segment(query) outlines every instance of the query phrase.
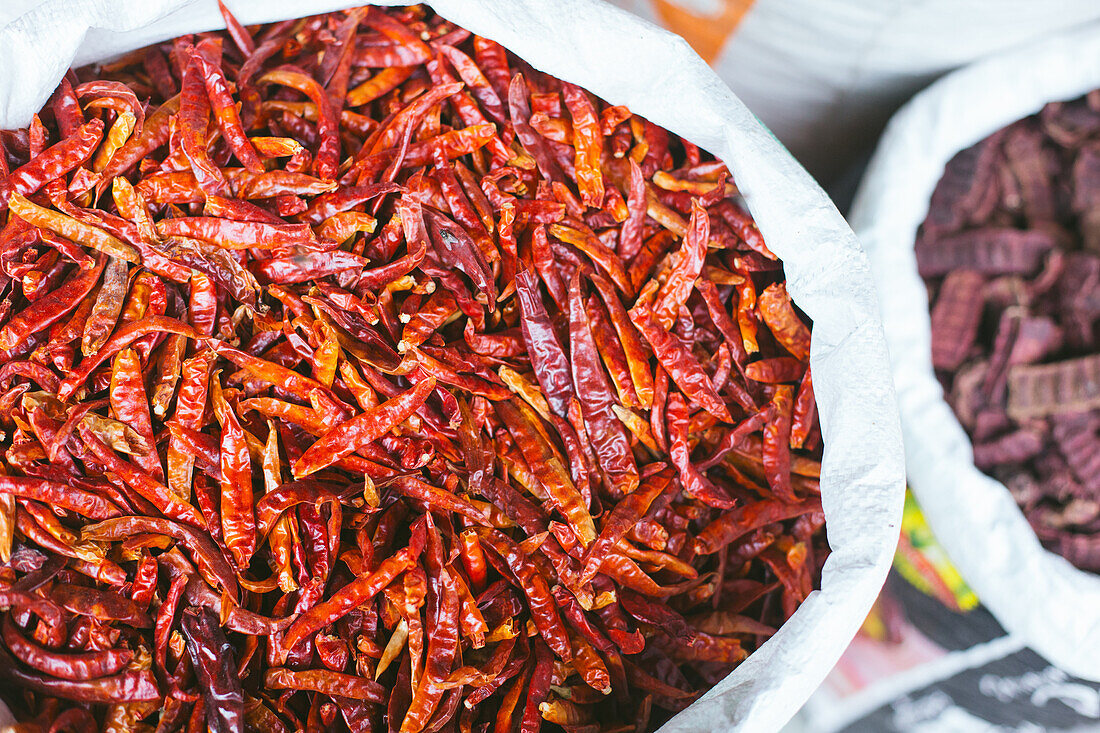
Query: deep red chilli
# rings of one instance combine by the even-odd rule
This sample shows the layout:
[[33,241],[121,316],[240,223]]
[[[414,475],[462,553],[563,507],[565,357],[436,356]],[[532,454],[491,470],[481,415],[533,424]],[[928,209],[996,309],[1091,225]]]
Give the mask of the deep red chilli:
[[785,293],[782,266],[765,245],[724,166],[685,141],[575,86],[537,71],[489,39],[474,36],[424,8],[361,8],[259,27],[241,25],[220,2],[229,31],[176,38],[68,75],[28,130],[2,132],[0,245],[0,695],[28,729],[272,731],[650,731],[720,680],[788,618],[816,585],[827,553],[818,484],[822,446],[808,364],[810,326]]

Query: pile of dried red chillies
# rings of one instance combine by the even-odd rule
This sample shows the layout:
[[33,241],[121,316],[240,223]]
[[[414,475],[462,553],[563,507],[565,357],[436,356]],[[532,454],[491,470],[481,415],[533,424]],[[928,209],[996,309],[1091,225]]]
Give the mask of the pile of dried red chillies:
[[818,482],[821,448],[808,362],[810,330],[786,294],[782,268],[739,203],[727,169],[691,144],[576,87],[536,71],[498,46],[418,8],[362,8],[246,29],[225,12],[229,31],[182,37],[67,76],[28,129],[4,132],[0,329],[0,690],[28,730],[287,730],[420,731],[651,730],[714,684],[781,625],[815,587],[826,553]]

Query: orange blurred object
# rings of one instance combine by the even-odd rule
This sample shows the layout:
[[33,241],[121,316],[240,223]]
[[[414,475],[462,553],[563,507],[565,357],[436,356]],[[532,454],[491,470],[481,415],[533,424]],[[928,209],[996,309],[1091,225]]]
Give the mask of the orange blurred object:
[[680,4],[669,0],[653,0],[654,8],[663,25],[687,40],[699,55],[709,63],[714,62],[726,41],[738,26],[747,12],[754,4],[755,0],[719,0],[722,7],[718,13],[706,13],[687,8]]

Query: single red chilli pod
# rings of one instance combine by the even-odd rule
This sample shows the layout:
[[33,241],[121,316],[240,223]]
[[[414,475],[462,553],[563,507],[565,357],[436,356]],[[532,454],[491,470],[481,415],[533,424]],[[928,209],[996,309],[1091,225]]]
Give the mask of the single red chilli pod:
[[342,589],[328,600],[312,608],[298,618],[288,629],[282,643],[285,649],[292,648],[302,639],[326,625],[339,619],[353,608],[370,599],[396,578],[401,573],[410,568],[415,561],[415,554],[409,548],[405,548],[381,563],[377,569],[368,576],[362,577]]
[[0,651],[0,677],[21,688],[77,702],[92,703],[129,703],[158,700],[161,694],[151,672],[134,670],[92,680],[67,680],[26,672],[19,668],[6,652]]
[[11,213],[33,225],[49,230],[64,238],[72,240],[116,258],[135,263],[140,261],[138,249],[101,228],[88,223],[66,213],[62,213],[42,207],[17,193],[12,193],[7,202]]
[[219,586],[233,597],[238,595],[238,584],[223,554],[209,538],[194,528],[168,519],[138,516],[131,516],[111,519],[84,527],[80,536],[85,539],[110,541],[125,538],[136,532],[146,532],[162,534],[176,539],[190,551],[200,573],[205,573],[214,586]]
[[579,273],[575,273],[570,283],[568,296],[569,308],[570,352],[573,379],[596,457],[609,480],[608,490],[614,495],[624,496],[634,491],[638,484],[638,473],[624,427],[611,409],[617,399],[605,374],[590,330],[581,295]]
[[718,419],[727,422],[732,422],[732,417],[727,408],[717,393],[699,362],[683,344],[662,328],[648,307],[642,306],[631,311],[631,319],[652,347],[655,354],[669,376],[686,395]]
[[431,108],[460,91],[462,85],[457,83],[450,83],[436,86],[398,112],[378,134],[377,138],[369,151],[361,151],[364,156],[367,152],[375,154],[391,148],[397,147],[405,132],[416,125],[428,112]]
[[820,498],[812,497],[796,503],[786,503],[774,500],[766,500],[745,505],[723,515],[709,524],[696,536],[694,544],[695,550],[702,554],[711,554],[751,531],[772,523],[820,510]]
[[757,382],[775,384],[786,382],[801,382],[805,369],[805,365],[796,359],[788,357],[777,357],[770,359],[765,359],[750,363],[745,368],[746,377]]
[[604,188],[603,177],[599,167],[600,157],[603,146],[603,138],[595,108],[583,90],[573,84],[563,83],[562,88],[563,97],[573,122],[573,139],[575,150],[575,166],[578,186],[581,190],[582,202],[591,207],[599,207],[604,199]]
[[357,676],[326,670],[309,670],[269,669],[265,675],[265,684],[273,690],[285,689],[290,690],[315,691],[334,697],[338,696],[367,701],[377,704],[383,702],[385,688],[374,681]]
[[598,275],[593,275],[591,280],[608,310],[611,322],[620,340],[641,407],[650,410],[654,397],[654,380],[649,364],[648,350],[637,329],[631,321],[627,310],[615,294],[611,284]]
[[425,213],[435,252],[446,265],[456,266],[471,279],[488,301],[487,305],[494,309],[497,294],[488,263],[475,242],[462,228],[445,217],[428,209]]
[[131,598],[141,606],[147,608],[156,589],[158,564],[156,559],[150,555],[143,555],[137,568],[132,586]]
[[234,649],[222,633],[214,613],[210,609],[188,608],[182,613],[181,626],[186,643],[187,652],[197,676],[206,702],[208,726],[220,733],[242,730],[244,714],[243,692],[234,665]]
[[85,121],[84,114],[70,80],[67,76],[62,78],[52,99],[51,104],[61,136],[67,138],[76,132]]
[[761,316],[778,341],[797,358],[804,361],[808,358],[810,345],[810,331],[794,311],[785,287],[782,283],[775,283],[767,287],[759,296],[758,302]]
[[78,513],[91,519],[108,519],[122,515],[119,508],[106,499],[92,492],[79,488],[43,479],[30,477],[0,476],[0,493],[32,499]]
[[167,674],[167,649],[169,634],[174,623],[180,600],[191,576],[186,574],[180,574],[173,577],[161,604],[158,608],[156,618],[154,623],[153,646],[154,663],[161,674]]
[[570,527],[585,546],[596,538],[593,520],[579,493],[573,484],[567,470],[549,442],[541,435],[536,417],[523,403],[512,400],[497,402],[495,407],[538,481],[545,489],[553,503],[570,522]]
[[313,390],[327,391],[324,385],[308,377],[303,376],[279,364],[253,356],[216,339],[210,339],[208,343],[212,350],[253,374],[258,378],[273,384],[278,384],[292,392],[301,399],[308,401]]
[[604,553],[614,546],[646,513],[656,498],[669,488],[673,475],[669,469],[665,468],[647,477],[635,491],[619,501],[603,523],[599,536],[586,551],[584,558],[584,572],[581,578],[581,583],[588,582],[598,571]]
[[710,235],[709,219],[706,211],[697,201],[693,199],[691,218],[688,225],[688,230],[668,278],[659,292],[654,310],[655,317],[666,329],[670,327],[690,295],[696,280],[702,271]]
[[221,482],[221,499],[220,512],[223,540],[239,567],[247,567],[256,545],[256,523],[253,506],[252,473],[248,447],[243,431],[233,410],[225,398],[217,374],[212,380],[211,399],[216,417],[221,428],[220,456]]
[[790,448],[803,448],[815,421],[816,409],[810,368],[807,366],[796,395],[792,417],[792,423],[790,435]]
[[558,163],[551,152],[546,142],[530,125],[530,110],[527,84],[522,74],[516,74],[509,83],[507,95],[510,116],[518,139],[534,159],[542,175],[547,179],[560,182],[564,180],[564,176]]
[[122,670],[133,657],[133,652],[128,649],[111,649],[79,653],[61,653],[38,645],[23,636],[12,621],[10,615],[6,615],[0,627],[0,634],[6,647],[15,657],[28,666],[42,673],[56,678],[72,680],[88,680],[112,675]]
[[207,52],[212,39],[205,39],[196,46],[193,62],[197,64],[209,98],[210,105],[219,128],[239,161],[249,170],[255,173],[263,172],[263,167],[258,155],[252,146],[243,127],[224,74],[221,69],[221,60],[220,47],[217,54]]
[[84,359],[76,370],[62,381],[58,393],[60,399],[67,399],[91,374],[102,363],[146,334],[162,332],[176,333],[194,338],[196,333],[188,325],[167,317],[153,315],[120,328],[95,354]]
[[558,239],[577,248],[593,261],[602,272],[606,274],[621,292],[628,296],[633,294],[634,288],[622,262],[619,257],[590,230],[586,227],[581,228],[554,223],[548,226],[549,233]]
[[[116,419],[130,426],[152,447],[155,443],[148,401],[137,355],[132,349],[128,348],[119,352],[115,357],[111,375],[110,394],[110,403]],[[145,472],[158,481],[164,482],[164,474],[159,455],[155,450],[135,454],[134,460]]]
[[516,292],[521,311],[521,324],[525,342],[532,359],[536,377],[551,407],[556,414],[564,417],[573,394],[573,388],[568,361],[554,331],[542,302],[534,276],[528,270],[516,274]]
[[489,517],[470,504],[446,491],[409,476],[397,477],[384,485],[393,486],[403,493],[413,498],[418,499],[435,508],[459,514],[472,520],[486,525],[490,523]]
[[442,568],[440,579],[440,598],[437,603],[436,614],[429,639],[424,672],[413,694],[413,700],[401,726],[401,730],[416,733],[424,729],[441,700],[445,691],[441,684],[449,674],[459,647],[459,620],[460,604],[453,580],[446,570]]
[[790,470],[791,460],[789,445],[793,411],[794,389],[791,385],[777,385],[771,404],[773,408],[773,419],[763,427],[763,463],[770,488],[780,498],[786,501],[794,501],[795,497],[791,484],[791,474]]
[[93,617],[104,621],[117,620],[132,626],[143,628],[152,627],[152,620],[134,601],[115,592],[75,585],[57,584],[50,589],[50,598],[63,608],[77,614]]
[[523,558],[518,546],[498,531],[490,530],[483,532],[479,529],[479,535],[504,561],[516,576],[527,599],[534,623],[540,634],[553,651],[564,661],[571,659],[571,650],[567,635],[546,581],[530,563]]
[[315,240],[311,230],[304,224],[270,224],[265,222],[247,221],[234,221],[209,217],[181,217],[159,222],[157,226],[158,232],[161,236],[183,236],[206,240],[219,246],[235,249],[250,247],[272,248],[278,246],[301,245],[313,245]]
[[244,55],[247,57],[254,53],[256,49],[256,45],[254,40],[251,35],[226,6],[222,0],[218,0],[219,10],[226,25],[227,32]]
[[103,137],[104,123],[99,119],[93,119],[80,127],[76,132],[40,154],[23,166],[13,171],[7,179],[7,190],[27,196],[35,192],[51,181],[61,177],[87,161],[95,151]]
[[219,194],[226,188],[227,183],[224,175],[209,157],[206,148],[206,131],[210,113],[210,107],[201,70],[197,62],[193,60],[194,50],[184,68],[177,121],[179,125],[181,146],[199,186],[206,193]]
[[477,64],[468,56],[458,49],[451,45],[440,43],[436,45],[448,60],[475,98],[479,101],[485,112],[491,119],[499,124],[505,124],[507,120],[507,115],[501,98]]
[[299,478],[311,474],[353,452],[361,446],[371,443],[387,433],[394,427],[407,419],[427,398],[435,388],[435,379],[430,377],[421,381],[412,389],[336,427],[307,449],[294,465],[294,475]]
[[708,479],[692,461],[691,454],[689,419],[689,409],[683,397],[677,391],[669,394],[667,405],[668,439],[670,457],[679,474],[679,478],[684,490],[705,504],[721,509],[728,509],[734,507],[734,502],[727,492]]
[[541,706],[549,695],[553,669],[553,658],[546,644],[537,639],[534,644],[535,662],[527,689],[527,693],[520,722],[520,733],[536,733],[540,728],[542,715]]
[[464,568],[472,584],[474,590],[480,590],[485,586],[487,577],[486,561],[476,533],[467,529],[459,535],[461,546],[461,557]]
[[83,444],[88,451],[96,460],[116,474],[128,486],[165,516],[201,529],[207,525],[190,504],[181,501],[172,495],[165,486],[117,455],[115,450],[106,443],[115,441],[112,435],[101,433],[102,424],[85,420],[77,430]]
[[316,225],[338,213],[343,212],[380,196],[401,190],[398,185],[391,183],[378,183],[359,186],[343,187],[337,190],[322,194],[314,198],[306,210],[297,215],[298,219]]

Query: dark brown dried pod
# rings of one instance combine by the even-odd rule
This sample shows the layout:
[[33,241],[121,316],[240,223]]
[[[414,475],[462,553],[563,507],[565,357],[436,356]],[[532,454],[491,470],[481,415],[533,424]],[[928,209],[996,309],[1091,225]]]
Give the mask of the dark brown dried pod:
[[981,274],[971,270],[960,269],[950,273],[944,280],[931,315],[932,327],[932,356],[933,366],[938,369],[956,369],[965,358],[974,342],[981,319],[984,302],[982,285],[985,280]]
[[1088,209],[1081,214],[1078,221],[1081,239],[1086,248],[1091,251],[1100,253],[1100,206]]
[[1007,372],[1010,365],[1009,360],[1018,335],[1024,311],[1020,308],[1011,308],[1002,312],[992,344],[992,352],[989,359],[989,368],[982,386],[983,393],[990,404],[1002,404],[1007,382]]
[[1014,431],[989,442],[974,445],[973,452],[975,465],[981,469],[986,470],[995,466],[1004,464],[1023,463],[1034,457],[1043,449],[1044,441],[1043,436],[1035,431],[1023,429]]
[[967,268],[989,275],[1019,274],[1026,275],[1035,273],[1041,265],[1043,256],[1055,246],[1055,237],[1046,231],[1028,231],[999,227],[987,227],[949,235],[933,240],[924,240],[916,251],[919,273],[925,278],[942,276],[956,269]]
[[1082,213],[1094,208],[1100,207],[1100,145],[1093,144],[1081,149],[1073,163],[1071,170],[1071,183],[1072,193],[1071,204],[1075,212]]
[[1093,136],[1100,127],[1100,111],[1081,101],[1055,102],[1046,105],[1039,115],[1044,133],[1056,143],[1068,148],[1076,148]]
[[1013,425],[1012,421],[1001,407],[990,407],[979,412],[976,416],[971,432],[971,437],[975,443],[987,442],[1011,429]]
[[1008,414],[1017,420],[1100,408],[1100,354],[1050,364],[1036,365],[1020,365],[1010,368],[1008,376]]
[[1053,417],[1051,434],[1067,464],[1078,481],[1087,486],[1100,486],[1100,438],[1097,433],[1100,429],[1100,415],[1093,413],[1066,414]]
[[1002,479],[1008,489],[1018,504],[1025,509],[1033,505],[1044,496],[1044,491],[1037,480],[1027,472],[1020,471],[1012,474]]
[[1075,565],[1079,567],[1095,571],[1100,570],[1100,534],[1080,534],[1074,533],[1064,534],[1060,533],[1049,541],[1053,550]]
[[1057,157],[1044,146],[1044,137],[1038,125],[1021,125],[1013,128],[1005,137],[1003,147],[1006,163],[1019,185],[1023,213],[1033,222],[1054,220],[1058,211],[1053,180],[1059,169]]
[[1015,339],[1008,357],[1009,365],[1036,363],[1057,352],[1063,344],[1062,329],[1048,316],[1026,316],[1020,319]]
[[952,387],[948,400],[954,410],[962,425],[968,429],[974,427],[978,414],[987,406],[981,386],[985,379],[988,368],[988,360],[977,360],[964,365],[954,376],[952,380]]
[[983,221],[997,205],[998,192],[996,160],[999,154],[998,135],[994,135],[955,156],[945,170],[944,176],[932,195],[929,213],[924,225],[930,231],[953,231],[970,222]]

